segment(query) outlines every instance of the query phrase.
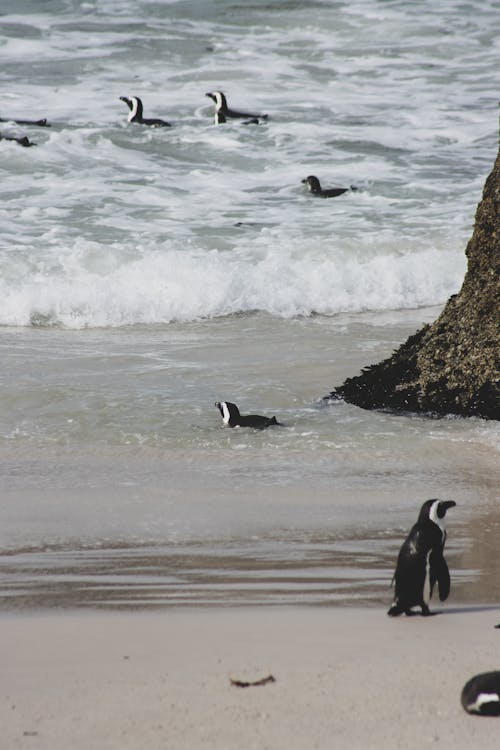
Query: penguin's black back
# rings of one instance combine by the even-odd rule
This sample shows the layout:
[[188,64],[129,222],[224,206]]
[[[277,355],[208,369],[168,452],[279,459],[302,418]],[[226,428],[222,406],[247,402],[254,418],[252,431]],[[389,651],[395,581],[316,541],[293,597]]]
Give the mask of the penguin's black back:
[[10,119],[0,118],[0,122],[14,122],[20,125],[28,125],[42,127],[51,127],[46,118],[44,118],[37,120],[13,119],[15,118]]
[[425,579],[427,555],[436,549],[440,552],[442,543],[442,537],[440,529],[430,521],[426,522],[417,522],[412,528],[401,548],[398,556],[396,570],[394,575],[395,595],[401,605],[405,604],[409,608],[420,604]]
[[461,694],[461,703],[465,711],[472,714],[487,716],[500,716],[500,671],[494,671],[477,675],[469,680],[465,685]]
[[424,521],[418,521],[412,528],[401,548],[398,557],[394,579],[395,595],[394,599],[395,603],[388,613],[392,615],[410,611],[412,607],[421,606],[424,613],[428,613],[428,608],[424,600],[424,592],[427,574],[429,578],[429,598],[431,597],[435,582],[439,581],[439,592],[440,600],[444,601],[448,596],[450,588],[450,579],[447,565],[443,555],[443,539],[441,529],[434,523],[428,519]]
[[259,415],[240,415],[239,420],[239,426],[243,426],[250,427],[256,429],[263,429],[272,425],[277,425],[279,424],[275,416],[271,417],[271,418]]

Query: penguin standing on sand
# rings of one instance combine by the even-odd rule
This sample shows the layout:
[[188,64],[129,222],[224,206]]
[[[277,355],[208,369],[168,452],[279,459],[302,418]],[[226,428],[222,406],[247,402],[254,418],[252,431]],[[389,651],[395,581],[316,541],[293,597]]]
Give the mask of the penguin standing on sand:
[[248,427],[256,429],[264,429],[272,425],[280,425],[275,416],[269,417],[258,415],[241,415],[238,408],[234,403],[224,401],[220,402],[215,402],[215,406],[219,409],[223,420],[223,424],[230,427]]
[[423,616],[431,615],[428,604],[433,592],[434,584],[438,583],[440,601],[446,600],[450,590],[450,577],[448,567],[443,554],[446,537],[445,516],[448,509],[456,505],[455,501],[441,501],[437,499],[430,499],[423,504],[417,521],[400,549],[393,581],[395,588],[394,602],[388,612],[389,616],[397,616],[403,613],[411,616],[413,607],[420,606]]

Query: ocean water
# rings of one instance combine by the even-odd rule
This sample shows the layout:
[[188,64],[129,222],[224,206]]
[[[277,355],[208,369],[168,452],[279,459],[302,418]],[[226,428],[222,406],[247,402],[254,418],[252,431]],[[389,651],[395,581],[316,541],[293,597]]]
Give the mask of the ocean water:
[[[427,497],[453,498],[447,547],[455,602],[496,603],[500,594],[498,425],[481,420],[441,419],[366,412],[322,397],[349,376],[386,356],[420,326],[435,319],[449,296],[459,290],[466,267],[465,250],[484,183],[497,153],[500,18],[495,2],[373,0],[293,2],[66,0],[5,2],[0,13],[0,134],[27,135],[36,147],[0,140],[0,607],[94,606],[127,607],[206,604],[285,603],[386,605],[397,549]],[[274,413],[285,426],[261,432],[222,428],[215,400],[238,402],[242,412]],[[223,90],[233,108],[269,114],[259,125],[231,121],[215,127],[208,91]],[[120,95],[143,99],[145,116],[168,119],[171,129],[130,124]],[[315,173],[325,185],[359,188],[326,201],[308,194],[300,180]],[[47,116],[51,128],[15,125],[9,118],[36,119]]]

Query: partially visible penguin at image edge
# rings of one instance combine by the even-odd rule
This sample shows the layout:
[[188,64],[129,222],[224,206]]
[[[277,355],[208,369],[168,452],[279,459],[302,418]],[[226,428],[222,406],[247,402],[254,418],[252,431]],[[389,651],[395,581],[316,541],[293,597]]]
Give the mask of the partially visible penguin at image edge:
[[500,716],[500,671],[493,671],[476,675],[467,681],[461,693],[461,704],[465,711],[470,714],[480,716]]

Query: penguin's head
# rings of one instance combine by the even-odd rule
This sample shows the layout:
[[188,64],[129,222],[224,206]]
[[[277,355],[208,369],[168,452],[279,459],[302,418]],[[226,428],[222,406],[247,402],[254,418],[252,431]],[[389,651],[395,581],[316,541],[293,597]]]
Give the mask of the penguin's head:
[[302,183],[307,185],[309,189],[312,193],[321,192],[321,185],[319,180],[315,175],[311,175],[301,180]]
[[419,522],[430,520],[438,526],[444,534],[445,532],[445,516],[448,509],[456,506],[456,501],[442,501],[438,499],[431,499],[423,503],[419,517]]
[[223,424],[227,425],[232,426],[237,423],[240,416],[239,408],[234,404],[230,402],[223,401],[221,402],[215,402],[215,406],[219,409],[223,420]]
[[128,121],[131,122],[137,117],[142,118],[143,107],[141,99],[135,96],[131,97],[120,96],[119,98],[126,103],[129,108],[130,112],[129,111]]
[[223,112],[227,111],[227,103],[225,95],[220,91],[214,91],[212,92],[207,92],[205,95],[213,100],[215,104],[216,110],[218,112],[222,111]]

